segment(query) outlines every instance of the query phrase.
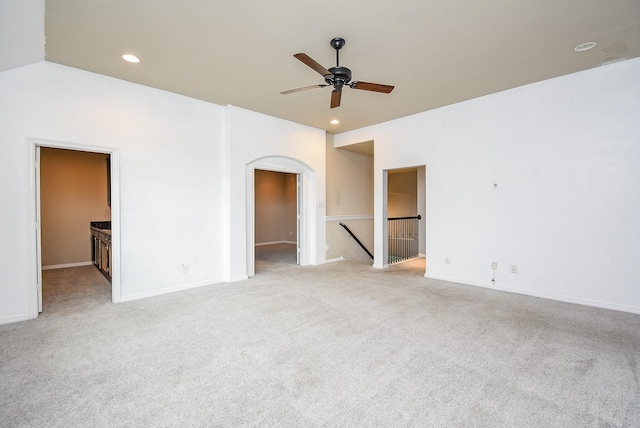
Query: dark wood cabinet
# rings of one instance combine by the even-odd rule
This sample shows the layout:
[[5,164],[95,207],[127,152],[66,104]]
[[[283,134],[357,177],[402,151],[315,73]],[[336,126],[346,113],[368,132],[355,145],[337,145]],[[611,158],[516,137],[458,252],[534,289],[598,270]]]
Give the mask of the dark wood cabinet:
[[91,229],[92,260],[95,266],[111,280],[112,275],[112,271],[111,267],[112,263],[111,246],[111,231],[106,229],[100,229],[92,226]]

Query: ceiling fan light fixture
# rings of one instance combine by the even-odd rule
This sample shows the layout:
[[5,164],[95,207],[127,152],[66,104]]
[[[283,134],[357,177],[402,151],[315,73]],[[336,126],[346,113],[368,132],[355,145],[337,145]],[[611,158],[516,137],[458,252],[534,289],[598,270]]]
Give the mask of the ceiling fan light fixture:
[[137,56],[130,54],[125,54],[121,57],[126,61],[132,63],[139,63],[140,61],[140,60]]
[[577,52],[581,52],[589,50],[595,47],[598,44],[595,42],[591,41],[589,42],[585,42],[580,44],[574,48],[574,51]]

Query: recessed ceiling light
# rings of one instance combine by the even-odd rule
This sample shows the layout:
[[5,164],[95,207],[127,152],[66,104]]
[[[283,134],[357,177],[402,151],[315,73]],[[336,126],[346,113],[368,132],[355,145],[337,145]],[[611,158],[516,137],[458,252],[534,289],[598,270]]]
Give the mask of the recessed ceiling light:
[[335,125],[340,123],[339,120],[335,119],[334,119],[330,121],[330,123]]
[[596,42],[585,42],[580,44],[574,48],[574,51],[579,52],[581,52],[589,50],[596,46]]
[[140,59],[134,55],[130,54],[125,54],[121,57],[126,61],[132,63],[139,63],[140,61]]

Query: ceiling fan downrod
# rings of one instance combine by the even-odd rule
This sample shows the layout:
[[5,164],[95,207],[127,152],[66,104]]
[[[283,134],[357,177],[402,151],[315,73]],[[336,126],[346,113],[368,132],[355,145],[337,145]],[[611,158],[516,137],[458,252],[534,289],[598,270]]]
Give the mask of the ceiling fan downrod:
[[333,74],[330,76],[325,76],[325,82],[333,86],[336,91],[341,91],[343,86],[347,84],[351,81],[351,70],[345,67],[341,67],[339,64],[339,51],[346,43],[344,39],[339,37],[336,37],[330,41],[330,45],[336,50],[336,66],[329,68],[329,71]]
[[330,42],[330,44],[336,51],[336,67],[339,67],[339,51],[345,44],[346,43],[344,39],[339,37],[335,37],[337,38],[333,38]]

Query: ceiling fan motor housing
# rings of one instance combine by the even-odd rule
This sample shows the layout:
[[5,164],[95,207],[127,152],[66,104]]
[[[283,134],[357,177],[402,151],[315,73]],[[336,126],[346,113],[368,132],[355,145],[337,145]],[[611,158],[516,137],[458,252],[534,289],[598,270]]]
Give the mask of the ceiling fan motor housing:
[[352,77],[351,70],[345,67],[340,66],[336,66],[328,69],[332,74],[324,77],[327,84],[332,85],[337,89],[341,89],[342,87],[350,82]]

